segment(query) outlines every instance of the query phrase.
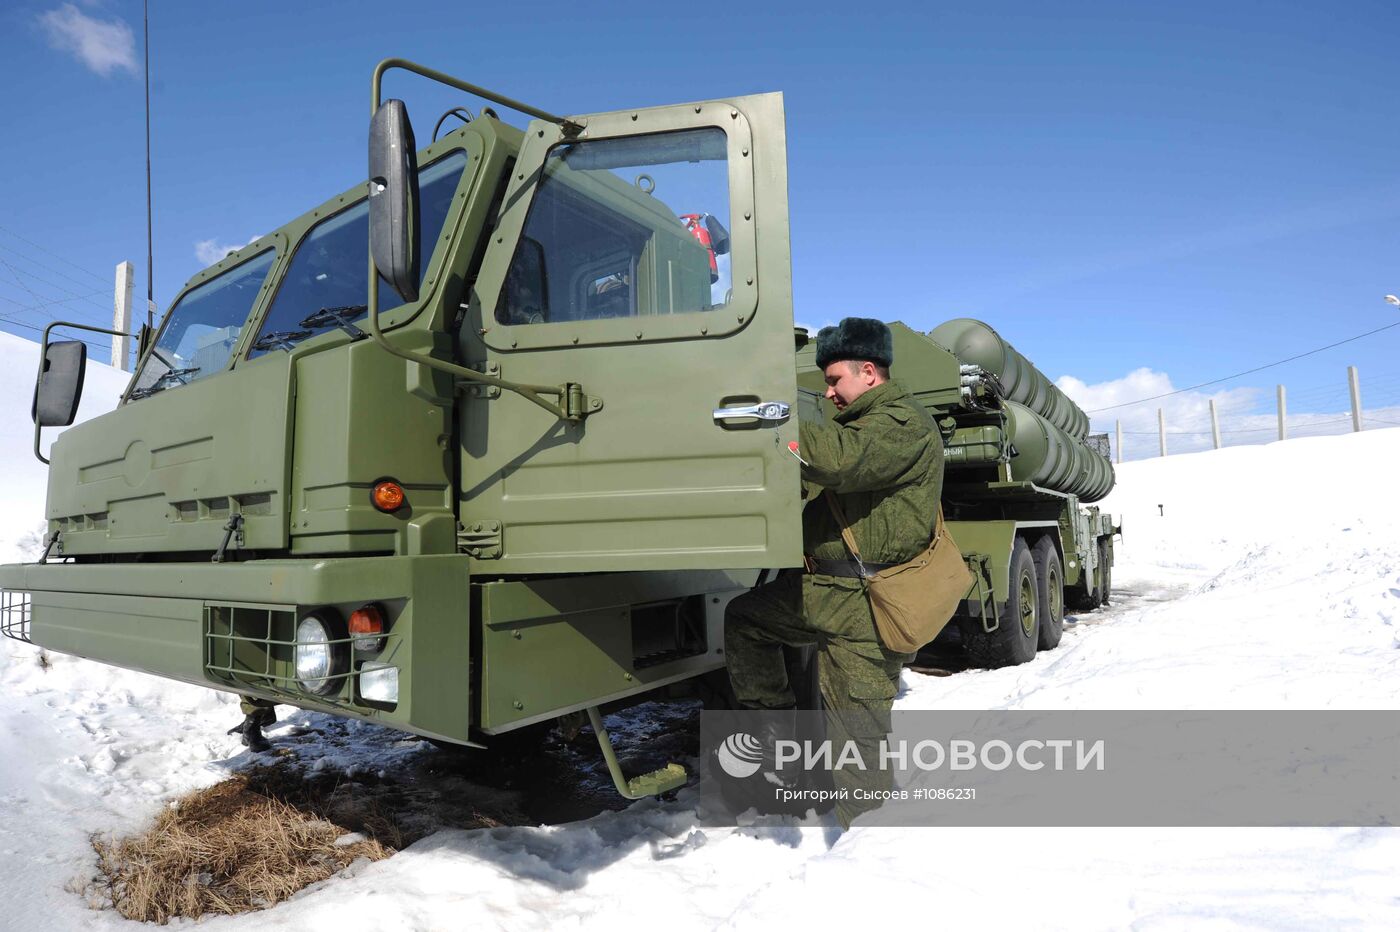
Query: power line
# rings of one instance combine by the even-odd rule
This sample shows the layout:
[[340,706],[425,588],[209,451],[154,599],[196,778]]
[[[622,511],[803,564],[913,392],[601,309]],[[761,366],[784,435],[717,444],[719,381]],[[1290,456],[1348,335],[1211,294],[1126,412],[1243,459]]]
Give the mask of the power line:
[[1312,355],[1400,326],[1399,321],[1337,342],[1247,370],[1173,391],[1128,402],[1091,410],[1085,413],[1095,414],[1165,398],[1217,384],[1274,367]]
[[5,227],[0,224],[0,231],[22,241],[44,253],[53,257],[76,269],[101,281],[107,281],[104,277],[72,262],[61,255],[50,250]]
[[[25,328],[42,334],[45,328],[33,326],[25,323],[8,318],[0,318],[6,324]],[[105,345],[92,340],[79,338],[79,341],[98,351],[105,351],[110,350],[110,346]]]
[[62,278],[82,288],[92,287],[90,283],[82,281],[60,270],[41,262],[24,252],[0,242],[0,250],[4,250],[21,259]]
[[68,296],[68,300],[83,300],[102,310],[107,309],[94,297],[101,292],[90,292],[86,294],[80,294],[41,278],[26,270],[16,269],[0,256],[0,264],[4,264],[14,275],[16,282],[27,292],[38,301],[42,303],[51,303],[49,296],[39,294],[18,276],[22,275],[39,283],[55,289],[61,293]]

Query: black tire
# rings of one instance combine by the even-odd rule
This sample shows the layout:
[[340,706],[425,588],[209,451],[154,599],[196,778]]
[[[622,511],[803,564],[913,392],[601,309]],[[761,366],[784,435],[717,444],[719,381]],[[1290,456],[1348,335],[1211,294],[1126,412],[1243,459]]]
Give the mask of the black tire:
[[1111,602],[1112,590],[1112,564],[1111,539],[1106,537],[1098,540],[1098,549],[1100,572],[1099,600],[1101,604],[1107,605]]
[[972,619],[961,626],[968,657],[973,665],[990,668],[996,668],[1024,663],[1035,657],[1039,636],[1039,587],[1034,559],[1026,542],[1018,536],[1013,547],[1009,570],[1010,594],[997,628],[989,633],[983,631],[980,619]]
[[1058,646],[1062,635],[1064,616],[1064,588],[1062,562],[1051,536],[1042,536],[1032,550],[1037,575],[1039,619],[1038,650],[1051,650]]

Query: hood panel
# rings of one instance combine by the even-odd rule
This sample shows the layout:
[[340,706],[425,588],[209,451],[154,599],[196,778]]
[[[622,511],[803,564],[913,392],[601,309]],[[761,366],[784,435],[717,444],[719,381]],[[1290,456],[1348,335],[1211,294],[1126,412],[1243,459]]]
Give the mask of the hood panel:
[[236,369],[124,405],[115,411],[69,429],[56,440],[51,456],[46,516],[60,531],[64,555],[156,551],[204,551],[218,548],[231,513],[243,514],[243,549],[283,549],[287,547],[287,471],[292,377],[289,356],[278,352]]

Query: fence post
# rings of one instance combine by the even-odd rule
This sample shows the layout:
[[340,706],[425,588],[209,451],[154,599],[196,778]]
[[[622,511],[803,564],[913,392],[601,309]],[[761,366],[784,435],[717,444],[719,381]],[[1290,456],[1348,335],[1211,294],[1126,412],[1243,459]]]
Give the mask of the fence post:
[[1213,448],[1217,450],[1221,448],[1221,440],[1216,403],[1214,399],[1210,399],[1209,402],[1213,443]]
[[1349,366],[1348,371],[1353,427],[1354,433],[1362,430],[1361,404],[1358,372],[1356,366]]
[[1123,435],[1122,431],[1121,420],[1115,421],[1116,439],[1116,445],[1115,450],[1117,458],[1117,463],[1121,465],[1123,461]]
[[1167,456],[1167,449],[1164,413],[1163,409],[1158,408],[1159,434],[1159,442],[1160,456],[1164,457]]
[[[113,329],[123,334],[129,333],[130,327],[134,277],[134,268],[131,262],[125,261],[116,266]],[[129,370],[130,337],[124,335],[112,337],[112,354],[111,365],[121,370]]]
[[1277,387],[1278,430],[1278,436],[1279,440],[1286,440],[1286,391],[1284,385],[1280,384]]

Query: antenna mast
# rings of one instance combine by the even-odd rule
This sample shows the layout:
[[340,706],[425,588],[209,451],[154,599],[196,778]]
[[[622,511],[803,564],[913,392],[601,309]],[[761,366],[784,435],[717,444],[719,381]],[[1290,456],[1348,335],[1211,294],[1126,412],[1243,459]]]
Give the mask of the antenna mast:
[[147,222],[148,267],[147,284],[147,326],[154,327],[153,268],[151,173],[150,115],[149,46],[149,29],[148,0],[143,0],[143,42],[145,58],[145,111]]

